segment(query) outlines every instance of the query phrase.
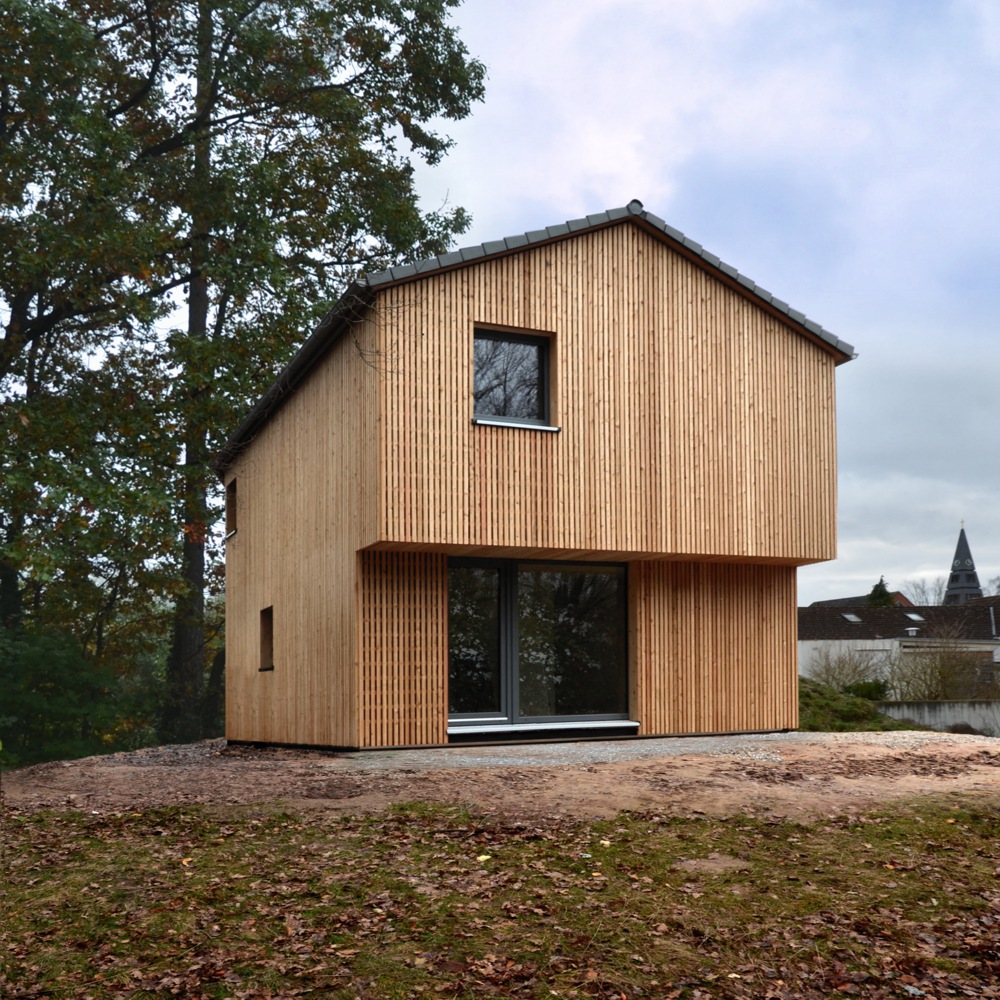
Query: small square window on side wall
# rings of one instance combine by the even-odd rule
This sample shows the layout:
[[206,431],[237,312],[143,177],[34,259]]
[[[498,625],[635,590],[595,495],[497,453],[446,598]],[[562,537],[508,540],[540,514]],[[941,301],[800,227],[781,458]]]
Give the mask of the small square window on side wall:
[[545,337],[476,329],[474,337],[474,418],[547,426],[551,419],[550,380],[550,339]]

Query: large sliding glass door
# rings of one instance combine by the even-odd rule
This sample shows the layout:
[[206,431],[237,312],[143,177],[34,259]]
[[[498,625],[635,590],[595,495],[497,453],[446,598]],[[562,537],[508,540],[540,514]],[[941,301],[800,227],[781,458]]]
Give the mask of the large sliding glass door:
[[571,721],[610,721],[627,719],[627,632],[625,567],[614,565],[455,560],[449,564],[449,701],[450,727],[526,726]]

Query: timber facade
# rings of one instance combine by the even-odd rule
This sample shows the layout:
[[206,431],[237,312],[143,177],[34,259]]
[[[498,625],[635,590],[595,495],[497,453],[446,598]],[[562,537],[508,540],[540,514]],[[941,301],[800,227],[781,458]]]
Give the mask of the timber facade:
[[633,203],[620,210],[363,278],[340,301],[216,459],[227,493],[227,738],[238,741],[341,747],[432,745],[465,739],[773,731],[797,726],[796,566],[834,558],[836,482],[834,370],[853,350]]

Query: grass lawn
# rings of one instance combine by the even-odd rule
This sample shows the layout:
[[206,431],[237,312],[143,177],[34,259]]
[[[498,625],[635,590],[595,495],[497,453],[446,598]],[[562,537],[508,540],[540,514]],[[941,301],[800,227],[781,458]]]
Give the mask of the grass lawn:
[[456,809],[409,806],[373,819],[330,819],[319,814],[291,815],[265,809],[232,811],[185,809],[110,815],[5,812],[3,819],[3,919],[0,931],[0,996],[17,997],[573,997],[1000,997],[1000,800],[990,806],[968,800],[965,805],[925,802],[862,819],[831,818],[808,825],[743,818],[724,820],[625,815],[611,822],[572,824],[553,820],[503,826]]

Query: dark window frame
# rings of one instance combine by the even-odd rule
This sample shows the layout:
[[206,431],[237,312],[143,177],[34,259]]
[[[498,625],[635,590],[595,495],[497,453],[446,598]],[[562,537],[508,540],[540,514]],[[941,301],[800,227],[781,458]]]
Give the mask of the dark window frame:
[[225,490],[225,539],[229,539],[236,534],[238,526],[238,503],[237,478],[233,477],[226,485]]
[[[473,422],[484,424],[508,424],[526,427],[551,428],[552,414],[552,388],[551,369],[552,335],[523,332],[515,332],[476,326],[473,332]],[[539,349],[538,375],[540,415],[536,417],[514,416],[481,411],[476,396],[477,372],[475,354],[475,343],[481,339],[502,343],[530,345]]]
[[[627,563],[611,562],[454,557],[448,559],[448,572],[455,568],[494,569],[498,571],[498,614],[500,673],[500,712],[474,712],[452,713],[449,706],[449,731],[458,731],[465,726],[494,726],[498,728],[527,729],[572,723],[584,728],[591,723],[627,723],[631,721],[630,687],[629,574]],[[545,566],[557,570],[561,568],[583,568],[593,570],[620,570],[623,590],[622,653],[624,676],[624,711],[617,713],[601,713],[525,716],[521,715],[519,684],[519,613],[518,590],[521,567]]]
[[259,661],[258,672],[268,672],[274,670],[274,612],[273,605],[260,609],[259,648]]

